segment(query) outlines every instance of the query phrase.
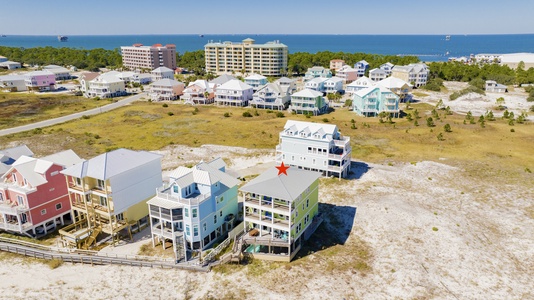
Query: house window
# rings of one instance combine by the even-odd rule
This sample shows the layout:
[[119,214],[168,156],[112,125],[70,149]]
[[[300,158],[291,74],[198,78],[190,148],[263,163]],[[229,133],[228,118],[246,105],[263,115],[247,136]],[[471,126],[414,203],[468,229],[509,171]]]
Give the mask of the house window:
[[76,178],[76,184],[77,186],[81,186],[82,185],[81,178]]
[[116,215],[116,219],[119,220],[123,221],[124,220],[124,216],[123,213],[120,213]]
[[189,236],[190,236],[190,225],[188,224],[187,223],[185,227],[186,231],[186,235]]
[[85,195],[86,202],[91,202],[91,197],[88,193],[87,195]]
[[219,213],[219,216],[222,217],[223,216],[223,212],[222,209]]
[[19,205],[23,206],[24,204],[24,198],[22,196],[18,195],[17,197],[17,201]]
[[294,161],[295,159],[295,157],[293,155],[291,160]]
[[41,215],[45,215],[47,213],[46,209],[42,209],[41,211]]
[[306,202],[306,206],[308,209],[309,205],[309,199],[307,199]]
[[56,206],[56,210],[60,210],[62,207],[62,203],[57,203],[59,204],[56,204],[55,208]]
[[203,224],[203,230],[204,232],[207,231],[207,225],[205,221]]
[[218,223],[217,222],[217,216],[215,213],[214,218],[214,224]]
[[59,171],[55,171],[51,173],[51,176],[55,176],[59,174]]
[[173,191],[174,193],[178,193],[179,191],[178,190],[178,186],[176,185],[173,186]]
[[103,190],[105,187],[105,182],[102,180],[98,179],[97,182],[97,184],[98,188]]
[[3,194],[4,193],[0,193],[0,201],[4,201]]
[[195,208],[193,208],[192,211],[192,217],[194,218],[198,217],[197,209]]
[[187,208],[184,209],[185,213],[185,217],[189,217],[189,209]]
[[14,174],[13,172],[12,177],[13,182],[17,182],[17,178],[15,172]]
[[194,236],[198,236],[199,234],[199,230],[198,225],[194,225],[193,232]]
[[28,184],[26,178],[24,178],[23,181],[24,181],[24,185],[27,185]]
[[103,206],[107,207],[107,198],[102,196],[100,196],[100,205]]
[[313,165],[317,164],[316,163],[316,159],[313,159],[312,162]]

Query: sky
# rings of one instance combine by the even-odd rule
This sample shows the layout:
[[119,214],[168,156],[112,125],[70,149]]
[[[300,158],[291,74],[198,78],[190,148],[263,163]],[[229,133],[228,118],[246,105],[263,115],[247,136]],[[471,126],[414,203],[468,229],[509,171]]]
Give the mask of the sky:
[[534,0],[517,0],[501,1],[491,0],[481,1],[451,0],[447,1],[425,0],[410,0],[406,1],[392,0],[369,1],[355,0],[338,1],[312,0],[217,1],[207,0],[186,1],[172,0],[103,0],[81,1],[66,0],[32,1],[15,1],[1,0],[0,5],[0,34],[19,35],[108,35],[131,34],[349,34],[509,34],[534,33]]

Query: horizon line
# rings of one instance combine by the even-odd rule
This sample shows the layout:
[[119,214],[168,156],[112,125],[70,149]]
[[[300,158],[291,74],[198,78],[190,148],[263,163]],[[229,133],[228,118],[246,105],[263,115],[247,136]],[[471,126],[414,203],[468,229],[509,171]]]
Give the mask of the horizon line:
[[[61,34],[59,35],[80,36],[153,36],[176,35],[225,35],[229,36],[236,35],[241,36],[250,35],[254,36],[269,35],[295,36],[296,35],[313,35],[317,36],[321,35],[332,36],[337,36],[341,35],[348,36],[417,36],[439,36],[443,35],[458,36],[466,36],[470,35],[473,36],[496,35],[534,35],[534,32],[530,33],[148,33],[142,33],[136,34],[132,33],[102,34]],[[1,33],[2,35],[11,36],[56,36],[59,34],[17,34]]]

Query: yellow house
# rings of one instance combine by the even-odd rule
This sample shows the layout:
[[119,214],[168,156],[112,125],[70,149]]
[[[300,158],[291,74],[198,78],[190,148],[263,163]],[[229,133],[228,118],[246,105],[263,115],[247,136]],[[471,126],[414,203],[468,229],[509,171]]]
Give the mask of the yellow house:
[[119,239],[121,231],[127,232],[131,236],[131,231],[148,225],[148,210],[146,202],[155,195],[156,189],[162,184],[161,159],[160,155],[144,151],[134,151],[126,149],[120,149],[102,154],[91,159],[77,164],[62,171],[67,181],[73,224],[63,228],[60,232],[63,243],[67,246],[87,249],[100,237],[111,236],[112,244]]

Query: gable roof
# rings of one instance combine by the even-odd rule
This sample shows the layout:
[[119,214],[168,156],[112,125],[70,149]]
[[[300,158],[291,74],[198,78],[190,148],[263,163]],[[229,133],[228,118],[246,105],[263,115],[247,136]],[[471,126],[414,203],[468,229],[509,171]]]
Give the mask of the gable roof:
[[240,182],[235,178],[220,170],[222,168],[226,166],[226,165],[222,159],[219,158],[207,163],[201,162],[191,168],[188,168],[181,166],[176,169],[169,174],[169,178],[171,182],[175,182],[180,188],[196,183],[210,186],[218,182],[230,188],[237,185]]
[[8,164],[11,164],[23,155],[31,157],[35,154],[25,145],[21,145],[19,146],[18,146],[6,149],[0,150],[0,162],[5,162],[12,161]]
[[372,86],[365,88],[357,91],[356,93],[355,91],[355,95],[363,98],[365,96],[369,94],[379,88],[374,86]]
[[320,177],[320,173],[310,171],[302,170],[295,167],[289,167],[287,170],[287,175],[278,175],[278,171],[275,167],[269,169],[240,188],[241,191],[260,194],[290,201],[294,201],[296,199]]
[[43,160],[49,161],[55,164],[65,167],[65,168],[76,164],[85,161],[77,155],[73,150],[69,149],[64,151],[60,152],[41,158]]
[[89,160],[78,163],[77,164],[62,171],[63,174],[79,178],[89,177],[104,180],[106,180],[114,176],[152,161],[161,159],[161,156],[157,154],[145,151],[135,151],[122,148],[117,150],[116,150],[99,155]]
[[151,73],[156,73],[171,72],[175,72],[172,69],[162,66],[163,67],[159,67],[151,71]]
[[275,83],[269,83],[267,84],[262,86],[253,94],[256,95],[257,95],[264,90],[272,91],[280,95],[281,94],[287,93],[287,89],[286,87],[282,88],[279,84]]
[[293,96],[298,97],[302,97],[315,98],[319,96],[323,96],[323,93],[310,89],[304,89],[302,90],[297,92],[292,95]]
[[368,86],[372,86],[375,84],[372,80],[365,76],[363,76],[359,78],[346,86],[351,87],[355,87]]
[[216,84],[221,85],[231,80],[235,80],[237,79],[233,76],[226,74],[224,74],[210,81],[210,83],[212,83]]
[[83,79],[87,81],[91,81],[92,80],[100,75],[98,72],[85,72],[81,74],[80,79]]
[[152,83],[151,86],[162,86],[171,87],[179,85],[184,85],[183,83],[175,80],[166,78],[167,79],[161,79],[157,81]]
[[329,78],[326,79],[326,82],[343,82],[343,79],[338,77],[334,77],[336,76]]
[[318,132],[334,136],[338,131],[337,126],[332,124],[324,124],[309,122],[300,121],[292,120],[288,120],[284,126],[284,131],[290,128],[295,131],[300,132],[306,129],[312,134]]
[[275,82],[283,83],[292,83],[296,81],[293,79],[291,79],[287,77],[282,77],[280,78],[279,79],[274,82],[277,83]]
[[245,80],[259,80],[266,79],[268,78],[264,76],[259,74],[251,74],[251,75],[245,78]]
[[389,77],[375,83],[377,84],[377,85],[385,87],[389,89],[401,88],[405,85],[407,85],[409,87],[411,87],[411,85],[405,81],[401,79],[394,77]]
[[237,91],[251,90],[254,88],[253,87],[239,80],[235,79],[233,79],[223,84],[216,89],[221,90],[239,90]]

